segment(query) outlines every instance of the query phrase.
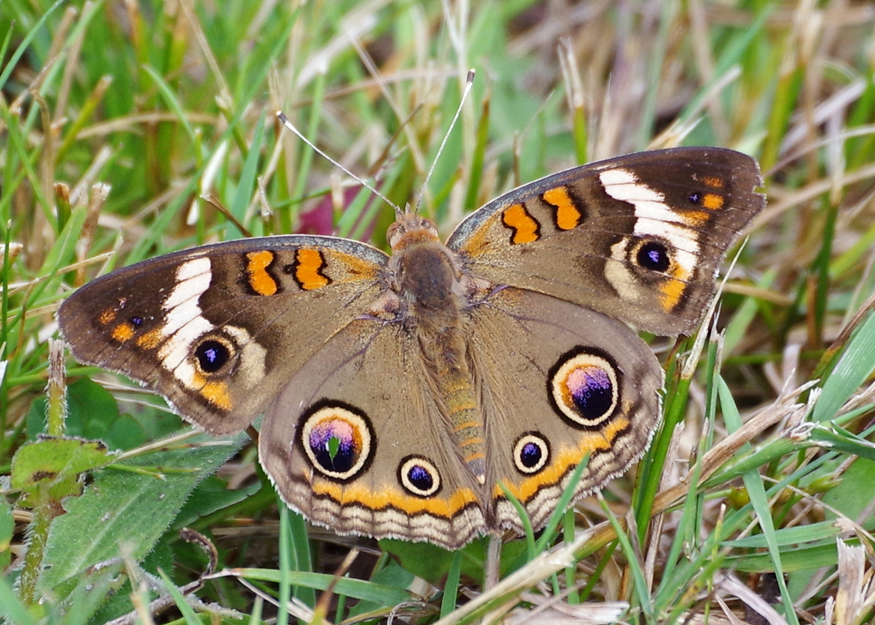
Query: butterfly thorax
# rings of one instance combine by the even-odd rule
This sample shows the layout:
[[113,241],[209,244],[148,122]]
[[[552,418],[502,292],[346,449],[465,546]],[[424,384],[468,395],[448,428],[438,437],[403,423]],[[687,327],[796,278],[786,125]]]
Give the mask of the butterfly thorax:
[[462,451],[462,458],[474,475],[482,482],[485,475],[485,457],[483,420],[477,403],[473,375],[468,364],[464,309],[467,303],[460,280],[462,276],[456,255],[440,242],[434,222],[417,216],[405,216],[390,228],[389,237],[394,253],[390,262],[393,288],[404,304],[404,322],[416,336],[421,347],[422,358],[438,392],[447,424]]

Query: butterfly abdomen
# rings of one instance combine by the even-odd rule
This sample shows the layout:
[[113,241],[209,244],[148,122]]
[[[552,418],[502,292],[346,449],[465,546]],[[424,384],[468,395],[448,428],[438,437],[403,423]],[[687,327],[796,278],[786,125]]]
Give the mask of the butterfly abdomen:
[[478,405],[471,375],[467,369],[454,369],[449,376],[440,381],[439,389],[454,435],[457,440],[462,453],[462,459],[480,483],[484,482],[486,470],[484,426],[481,412]]

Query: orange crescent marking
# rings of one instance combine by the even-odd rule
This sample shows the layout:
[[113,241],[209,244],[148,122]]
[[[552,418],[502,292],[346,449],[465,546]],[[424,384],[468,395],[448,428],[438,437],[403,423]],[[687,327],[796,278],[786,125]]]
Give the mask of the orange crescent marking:
[[211,405],[224,411],[230,411],[233,405],[230,395],[227,381],[207,381],[202,374],[195,374],[192,384],[202,397],[208,401]]
[[295,275],[298,282],[303,290],[314,290],[325,287],[329,284],[329,279],[323,275],[319,273],[325,264],[324,259],[320,251],[312,249],[299,249],[296,254],[297,264]]
[[665,312],[670,312],[677,306],[687,287],[686,281],[689,279],[691,274],[680,265],[677,264],[670,269],[670,275],[658,288],[662,294],[660,302]]
[[679,302],[686,288],[685,282],[676,278],[669,278],[658,287],[662,295],[660,299],[660,304],[666,313],[672,311]]
[[200,391],[200,393],[209,403],[218,408],[225,411],[230,411],[233,404],[230,396],[227,382],[206,382]]
[[582,217],[581,211],[577,208],[566,187],[558,187],[547,191],[543,195],[544,200],[556,208],[556,224],[559,229],[564,230],[570,230],[578,226]]
[[268,273],[267,268],[273,261],[275,257],[274,253],[267,250],[247,253],[248,264],[246,269],[248,274],[248,281],[251,288],[258,294],[264,296],[270,296],[275,294],[278,290],[278,285],[275,279]]
[[343,506],[359,505],[372,510],[384,509],[390,506],[399,509],[408,514],[425,513],[438,517],[450,519],[458,514],[466,505],[477,502],[477,497],[471,489],[463,488],[456,491],[447,498],[434,499],[413,497],[404,494],[396,488],[375,491],[363,486],[354,485],[344,486],[320,479],[311,483],[311,488],[316,496],[326,495]]
[[504,224],[508,227],[513,229],[512,243],[516,244],[529,243],[536,241],[540,238],[538,231],[538,223],[526,210],[522,204],[514,204],[503,211],[502,219]]

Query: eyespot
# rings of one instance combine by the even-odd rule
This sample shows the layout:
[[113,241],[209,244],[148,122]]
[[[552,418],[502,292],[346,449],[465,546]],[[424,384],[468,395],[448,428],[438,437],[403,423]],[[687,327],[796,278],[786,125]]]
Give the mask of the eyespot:
[[130,318],[130,323],[135,327],[140,327],[144,322],[145,321],[143,317],[139,316],[135,316]]
[[528,432],[519,437],[513,447],[513,460],[516,467],[521,473],[529,475],[539,472],[547,463],[550,457],[550,447],[548,442],[539,432]]
[[194,355],[197,366],[201,373],[206,374],[213,374],[219,372],[229,361],[235,350],[234,346],[227,339],[216,337],[210,337],[200,343],[194,350]]
[[701,195],[697,192],[691,192],[688,197],[689,201],[694,204],[698,204],[701,200]]
[[666,272],[669,268],[671,264],[671,260],[669,252],[667,248],[663,243],[656,241],[647,241],[638,247],[635,258],[638,265],[645,269],[660,272]]
[[319,403],[302,417],[300,430],[300,443],[312,466],[324,476],[340,481],[350,480],[361,472],[372,455],[374,436],[366,415],[349,405],[337,403]]
[[618,369],[607,354],[593,348],[578,347],[562,356],[551,370],[548,379],[548,391],[551,402],[560,414],[574,424],[585,427],[598,427],[613,415],[620,403],[618,377]]
[[401,461],[398,471],[398,478],[404,489],[414,495],[421,497],[429,497],[434,495],[441,489],[441,481],[439,473],[433,463],[420,456],[408,456]]

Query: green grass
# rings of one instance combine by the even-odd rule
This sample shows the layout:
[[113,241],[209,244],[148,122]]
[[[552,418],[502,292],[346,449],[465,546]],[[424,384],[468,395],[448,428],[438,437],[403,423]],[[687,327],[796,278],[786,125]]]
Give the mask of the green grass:
[[[4,246],[0,339],[0,612],[12,623],[99,623],[140,609],[167,608],[154,622],[377,622],[395,610],[409,622],[465,623],[513,616],[547,622],[538,605],[554,601],[571,616],[619,607],[613,618],[625,623],[725,622],[725,609],[750,622],[755,597],[771,610],[769,623],[866,623],[875,618],[872,597],[848,581],[855,549],[873,550],[873,405],[875,106],[873,22],[865,4],[764,2],[712,3],[472,3],[468,15],[435,2],[207,3],[60,3],[9,1],[0,4],[0,220]],[[46,394],[53,313],[69,291],[111,268],[209,241],[311,229],[369,240],[382,248],[393,211],[367,191],[338,187],[338,171],[277,125],[273,113],[281,108],[312,142],[362,176],[379,173],[378,189],[400,206],[416,199],[458,102],[468,67],[479,72],[471,95],[425,192],[422,211],[448,233],[461,216],[511,187],[587,160],[675,144],[732,146],[760,159],[770,203],[753,225],[722,299],[719,336],[707,342],[692,376],[683,374],[690,341],[666,358],[665,424],[639,471],[616,480],[560,519],[558,541],[508,541],[496,566],[501,581],[485,586],[486,545],[481,541],[454,555],[426,545],[339,538],[280,508],[248,438],[179,437],[189,430],[152,395],[98,370],[66,361],[66,414],[57,371]],[[850,602],[855,613],[838,622],[831,601]],[[183,526],[204,536],[190,543],[179,537]],[[871,576],[871,556],[856,566]],[[80,438],[39,440],[40,433]]]

